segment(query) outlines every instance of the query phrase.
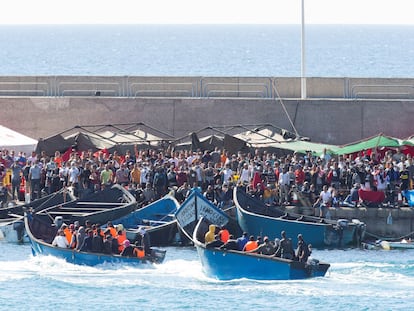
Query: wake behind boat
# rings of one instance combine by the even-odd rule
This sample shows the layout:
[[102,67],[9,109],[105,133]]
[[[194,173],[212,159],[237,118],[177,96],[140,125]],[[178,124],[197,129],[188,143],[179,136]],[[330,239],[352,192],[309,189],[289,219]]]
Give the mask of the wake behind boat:
[[[267,236],[271,239],[279,238],[282,230],[286,231],[287,235],[295,238],[299,234],[303,234],[307,242],[316,248],[331,247],[343,247],[354,244],[355,245],[361,241],[365,232],[365,224],[357,220],[349,221],[345,219],[336,220],[330,220],[318,217],[287,213],[273,206],[269,207],[262,201],[250,195],[241,187],[235,187],[233,195],[238,223],[242,229],[250,234],[258,236]],[[298,241],[293,240],[294,244]]]
[[264,280],[277,280],[300,279],[323,276],[325,275],[330,266],[329,264],[320,262],[316,260],[310,260],[307,262],[303,262],[271,256],[254,253],[247,253],[242,251],[219,249],[221,248],[208,248],[204,242],[204,237],[211,223],[203,218],[201,218],[198,223],[193,233],[193,241],[196,248],[203,267],[203,271],[207,276],[221,280],[227,280],[244,278]]
[[141,258],[130,256],[132,257],[123,256],[116,254],[109,254],[89,252],[79,251],[69,248],[65,248],[54,246],[53,247],[52,242],[58,231],[58,229],[54,223],[44,221],[35,214],[27,213],[24,218],[26,230],[31,243],[32,251],[34,255],[50,255],[65,259],[67,262],[75,264],[93,266],[106,263],[122,263],[133,264],[156,263],[162,263],[165,257],[166,251],[152,248],[151,250],[151,254]]

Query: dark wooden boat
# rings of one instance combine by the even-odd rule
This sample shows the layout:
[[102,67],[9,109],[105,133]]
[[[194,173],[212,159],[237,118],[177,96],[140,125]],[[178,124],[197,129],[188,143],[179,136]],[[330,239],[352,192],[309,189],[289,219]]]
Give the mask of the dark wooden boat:
[[5,208],[0,208],[0,238],[13,243],[21,243],[29,241],[24,228],[24,220],[23,222],[24,211],[29,210],[36,212],[58,205],[66,203],[71,201],[75,201],[77,199],[71,193],[64,190],[59,191],[51,194],[25,204],[10,204]]
[[111,187],[92,193],[79,199],[56,205],[35,212],[37,215],[45,220],[52,220],[59,219],[59,221],[69,224],[79,221],[83,225],[87,219],[94,224],[106,224],[109,220],[117,219],[130,213],[137,208],[137,203],[135,197],[127,190],[119,185],[116,184]]
[[150,238],[151,245],[158,246],[166,246],[176,244],[178,229],[176,220],[174,215],[180,206],[177,200],[172,195],[167,195],[160,199],[136,210],[118,219],[112,220],[113,225],[122,224],[126,231],[127,237],[132,243],[140,239],[139,227],[144,227]]
[[242,188],[236,186],[233,197],[236,208],[236,213],[238,222],[243,231],[247,231],[250,235],[261,236],[267,236],[271,239],[280,238],[281,231],[286,231],[286,234],[296,243],[298,234],[302,234],[307,243],[317,248],[326,247],[336,248],[359,244],[364,236],[366,227],[365,224],[357,220],[349,221],[345,219],[333,220],[324,219],[319,217],[288,213],[275,207],[270,207],[264,204],[264,202],[250,195]]

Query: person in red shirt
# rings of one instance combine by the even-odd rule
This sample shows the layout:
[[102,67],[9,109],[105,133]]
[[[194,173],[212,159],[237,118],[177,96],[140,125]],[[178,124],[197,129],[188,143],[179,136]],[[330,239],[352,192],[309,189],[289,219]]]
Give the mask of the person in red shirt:
[[297,188],[301,189],[305,180],[305,174],[301,165],[299,165],[295,171],[295,184]]

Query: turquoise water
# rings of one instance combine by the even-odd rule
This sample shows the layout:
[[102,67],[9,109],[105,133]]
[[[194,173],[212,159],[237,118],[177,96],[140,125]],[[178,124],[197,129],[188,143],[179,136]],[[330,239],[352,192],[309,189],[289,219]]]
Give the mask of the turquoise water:
[[315,257],[331,263],[331,267],[326,277],[296,281],[256,281],[243,279],[230,281],[218,281],[204,276],[195,250],[191,247],[186,248],[168,247],[166,260],[162,265],[145,267],[111,266],[90,267],[73,265],[52,257],[32,257],[29,245],[17,245],[0,242],[0,298],[2,310],[55,310],[59,309],[84,310],[258,310],[412,310],[414,306],[414,299],[409,298],[414,290],[414,250],[400,251],[379,251],[354,249],[344,250],[314,250]]

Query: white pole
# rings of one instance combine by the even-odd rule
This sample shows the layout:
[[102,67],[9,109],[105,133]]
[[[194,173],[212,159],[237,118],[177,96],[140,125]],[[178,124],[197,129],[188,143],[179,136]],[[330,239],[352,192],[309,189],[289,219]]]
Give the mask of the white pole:
[[301,0],[301,96],[302,100],[307,98],[306,89],[306,79],[305,52],[305,15],[304,4],[304,0]]

